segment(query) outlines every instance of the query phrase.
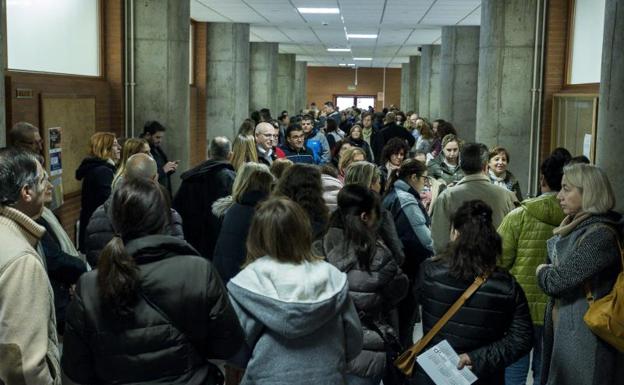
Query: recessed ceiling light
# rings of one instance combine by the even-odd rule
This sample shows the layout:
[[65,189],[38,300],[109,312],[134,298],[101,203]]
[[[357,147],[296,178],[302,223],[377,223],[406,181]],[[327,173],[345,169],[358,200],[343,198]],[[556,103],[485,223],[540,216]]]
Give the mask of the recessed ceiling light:
[[347,67],[346,66],[348,65],[344,63],[340,63],[339,66]]
[[372,58],[368,57],[355,57],[357,58],[353,58],[353,60],[364,61],[372,61]]
[[349,52],[352,50],[349,48],[328,48],[327,51],[330,52]]
[[376,34],[347,34],[348,39],[349,38],[360,39],[375,39],[379,36]]
[[297,8],[300,13],[305,14],[339,14],[339,8]]

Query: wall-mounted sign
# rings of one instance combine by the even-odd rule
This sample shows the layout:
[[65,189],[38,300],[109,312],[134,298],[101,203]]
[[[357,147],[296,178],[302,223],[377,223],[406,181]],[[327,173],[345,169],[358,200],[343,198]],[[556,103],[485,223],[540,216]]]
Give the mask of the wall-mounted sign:
[[358,87],[354,85],[350,85],[346,88],[350,91],[355,91],[357,88]]

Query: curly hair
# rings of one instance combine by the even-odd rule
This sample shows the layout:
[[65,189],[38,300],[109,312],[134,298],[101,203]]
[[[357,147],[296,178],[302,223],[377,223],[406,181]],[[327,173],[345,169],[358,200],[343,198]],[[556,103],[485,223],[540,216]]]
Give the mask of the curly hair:
[[317,167],[305,164],[294,164],[284,172],[276,187],[275,195],[289,198],[300,205],[308,215],[311,223],[319,223],[326,225],[328,221],[329,213],[328,209],[323,198],[323,189],[321,179],[321,173]]
[[387,142],[383,148],[381,158],[384,163],[390,160],[391,155],[400,153],[402,150],[406,156],[409,150],[409,146],[405,142],[403,139],[396,137],[391,139]]

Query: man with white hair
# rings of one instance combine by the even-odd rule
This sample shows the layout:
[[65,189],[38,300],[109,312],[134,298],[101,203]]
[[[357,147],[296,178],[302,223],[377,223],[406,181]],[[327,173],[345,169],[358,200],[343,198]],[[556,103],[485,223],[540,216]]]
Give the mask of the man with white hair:
[[277,140],[274,136],[275,128],[273,125],[267,122],[261,122],[256,126],[255,131],[255,137],[258,160],[268,166],[270,166],[275,159],[276,155],[273,149],[274,145]]
[[1,247],[0,252],[0,384],[13,385],[21,384],[60,385],[61,381],[53,298],[53,294],[46,271],[44,261],[35,249],[46,228],[33,221],[42,214],[45,194],[48,183],[48,176],[32,153],[22,149],[0,149],[0,243]]

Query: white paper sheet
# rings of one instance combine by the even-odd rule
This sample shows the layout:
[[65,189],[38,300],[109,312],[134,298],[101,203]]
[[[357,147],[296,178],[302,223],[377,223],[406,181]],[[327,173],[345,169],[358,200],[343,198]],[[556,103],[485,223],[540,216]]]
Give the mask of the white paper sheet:
[[449,343],[445,339],[417,357],[417,362],[429,376],[433,380],[436,385],[469,385],[476,382],[477,378],[466,366],[461,370],[456,369],[459,361],[459,357]]

